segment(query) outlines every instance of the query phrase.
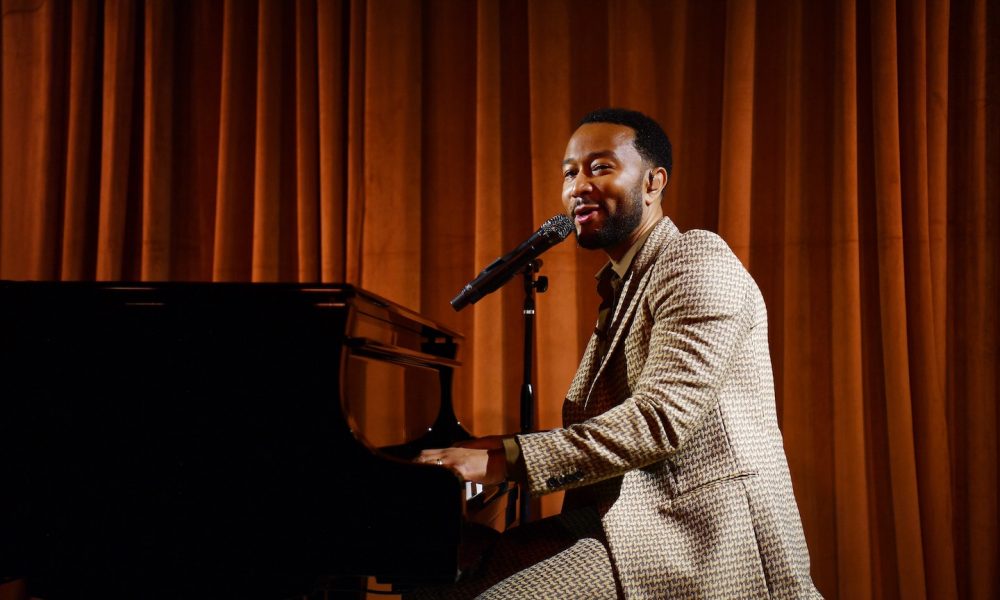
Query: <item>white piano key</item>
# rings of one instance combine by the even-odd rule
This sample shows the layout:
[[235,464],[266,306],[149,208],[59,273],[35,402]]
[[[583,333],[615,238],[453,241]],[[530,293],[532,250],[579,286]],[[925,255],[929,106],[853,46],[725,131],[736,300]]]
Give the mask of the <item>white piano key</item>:
[[482,493],[484,488],[483,484],[470,481],[466,481],[465,484],[466,490],[465,499],[468,500]]

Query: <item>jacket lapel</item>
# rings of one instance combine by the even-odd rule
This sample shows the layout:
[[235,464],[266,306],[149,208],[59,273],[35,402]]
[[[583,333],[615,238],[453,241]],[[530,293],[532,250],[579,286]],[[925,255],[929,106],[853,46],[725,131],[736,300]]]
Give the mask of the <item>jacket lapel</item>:
[[[578,392],[586,385],[587,393],[584,405],[588,404],[595,385],[602,374],[610,358],[622,341],[629,328],[629,324],[643,294],[649,279],[649,269],[661,251],[672,238],[679,235],[679,231],[669,218],[664,217],[657,225],[633,261],[623,286],[621,299],[617,304],[608,332],[612,332],[613,337],[606,353],[597,365],[598,357],[595,356],[597,344],[594,335],[589,342],[580,370],[574,380],[571,390]],[[582,371],[586,371],[586,375],[581,379]]]

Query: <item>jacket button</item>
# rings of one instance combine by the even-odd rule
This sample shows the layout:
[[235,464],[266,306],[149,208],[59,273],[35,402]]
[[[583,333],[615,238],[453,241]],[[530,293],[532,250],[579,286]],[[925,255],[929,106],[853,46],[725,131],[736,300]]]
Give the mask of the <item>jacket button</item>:
[[549,488],[557,488],[560,484],[559,480],[555,477],[550,477],[546,482]]

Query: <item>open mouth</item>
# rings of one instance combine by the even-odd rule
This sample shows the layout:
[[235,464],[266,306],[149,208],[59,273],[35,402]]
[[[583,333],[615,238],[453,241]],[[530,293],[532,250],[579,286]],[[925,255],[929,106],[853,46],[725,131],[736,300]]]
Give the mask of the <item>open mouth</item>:
[[597,215],[598,209],[598,205],[581,205],[576,207],[574,211],[575,219],[576,223],[584,223],[590,221]]

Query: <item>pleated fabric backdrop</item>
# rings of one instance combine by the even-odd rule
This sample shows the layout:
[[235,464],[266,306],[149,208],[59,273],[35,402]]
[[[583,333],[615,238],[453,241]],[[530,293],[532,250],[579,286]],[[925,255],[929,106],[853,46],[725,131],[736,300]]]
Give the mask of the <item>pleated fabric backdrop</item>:
[[[517,430],[521,359],[520,292],[516,284],[457,314],[447,302],[480,268],[519,242],[560,208],[560,160],[576,119],[595,107],[617,105],[639,109],[660,120],[675,144],[676,167],[666,195],[666,212],[681,226],[720,232],[754,275],[767,299],[780,419],[818,586],[830,598],[997,598],[1000,594],[998,543],[998,259],[1000,140],[997,119],[999,6],[987,0],[798,0],[425,0],[147,0],[2,0],[0,278],[50,280],[349,281],[415,309],[467,334],[456,391],[461,419],[478,435]],[[537,376],[540,427],[558,426],[561,400],[598,312],[593,276],[604,259],[569,242],[543,257],[552,289],[538,299]],[[548,515],[559,508],[554,497],[543,504]]]

